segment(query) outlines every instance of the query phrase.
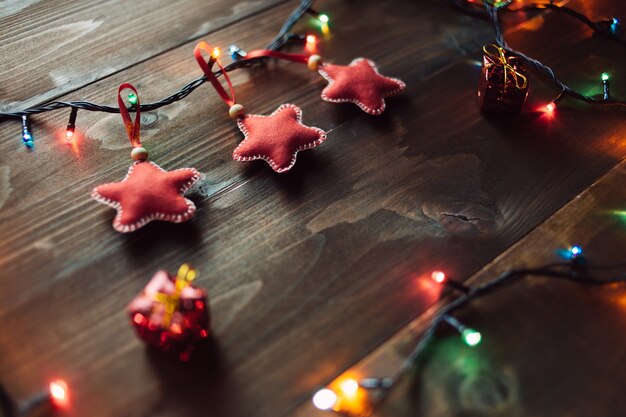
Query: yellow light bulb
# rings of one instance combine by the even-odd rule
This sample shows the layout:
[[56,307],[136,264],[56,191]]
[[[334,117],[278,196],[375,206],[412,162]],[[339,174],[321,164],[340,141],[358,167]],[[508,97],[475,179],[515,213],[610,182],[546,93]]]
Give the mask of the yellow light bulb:
[[216,47],[215,46],[212,52],[213,59],[214,58],[218,58],[220,54],[220,48]]
[[359,387],[358,382],[353,379],[349,379],[344,381],[340,384],[340,388],[342,392],[346,397],[350,397],[354,396],[357,392]]

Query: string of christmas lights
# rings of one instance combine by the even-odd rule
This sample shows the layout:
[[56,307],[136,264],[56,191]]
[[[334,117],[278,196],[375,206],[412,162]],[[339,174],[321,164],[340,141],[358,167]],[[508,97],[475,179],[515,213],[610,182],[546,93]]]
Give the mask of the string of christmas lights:
[[[562,99],[566,96],[592,104],[607,106],[626,106],[626,101],[613,99],[610,95],[610,74],[602,73],[601,78],[603,91],[599,98],[586,96],[568,86],[557,78],[553,70],[543,63],[520,52],[512,50],[505,41],[498,19],[498,12],[540,11],[547,10],[557,11],[580,20],[595,32],[626,46],[626,40],[617,35],[621,30],[620,21],[615,17],[598,21],[593,21],[584,15],[568,7],[556,5],[552,2],[546,4],[536,3],[510,9],[511,0],[446,0],[452,5],[468,14],[481,17],[487,16],[491,19],[495,32],[496,44],[521,59],[528,65],[551,79],[560,92],[557,97],[545,106],[543,110],[552,113]],[[119,107],[104,105],[83,101],[66,102],[62,101],[55,101],[15,112],[0,112],[0,121],[13,118],[22,118],[22,141],[27,148],[34,148],[33,136],[29,127],[28,116],[60,109],[71,108],[70,116],[66,131],[66,140],[71,141],[75,133],[77,113],[79,109],[109,113],[119,113]],[[313,49],[318,39],[315,35],[294,34],[289,31],[305,13],[315,15],[322,33],[328,33],[330,19],[327,14],[319,13],[312,8],[314,0],[301,0],[298,6],[283,23],[279,32],[265,49],[278,51],[291,41],[297,41],[305,44],[306,49]],[[158,101],[142,105],[140,109],[149,112],[182,100],[207,80],[206,75],[187,84],[178,91]],[[246,58],[246,53],[233,44],[228,51],[235,62],[215,72],[216,77],[222,76],[222,71],[228,72],[261,64],[269,58],[265,57]],[[129,95],[130,104],[134,104],[133,97]]]
[[[620,37],[622,29],[619,19],[615,17],[607,18],[595,21],[569,7],[554,4],[552,0],[548,3],[533,3],[515,7],[510,7],[512,0],[502,0],[498,1],[488,0],[484,2],[501,11],[514,13],[532,11],[542,11],[549,10],[559,12],[574,18],[582,22],[590,28],[596,33],[622,44],[626,45],[626,39]],[[446,0],[449,4],[465,13],[470,15],[487,19],[490,17],[488,12],[485,8],[482,0]]]
[[[485,0],[483,4],[494,28],[496,45],[506,50],[509,55],[514,56],[528,66],[533,68],[541,74],[549,78],[560,92],[557,97],[545,106],[543,110],[548,113],[552,113],[563,98],[568,97],[585,102],[589,104],[605,106],[626,106],[626,101],[611,98],[609,90],[610,75],[604,71],[600,77],[602,84],[602,93],[597,97],[587,96],[570,87],[560,80],[552,69],[538,60],[510,48],[505,39],[498,17],[498,13],[503,10],[513,12],[531,10],[550,10],[562,12],[583,22],[595,32],[603,35],[617,42],[622,45],[626,45],[626,40],[618,36],[621,27],[617,18],[606,19],[596,22],[570,8],[553,4],[533,4],[513,9],[507,8],[512,1]],[[467,0],[467,5],[476,6],[473,2]],[[453,0],[454,5],[459,5],[458,0]]]
[[387,393],[415,366],[417,361],[429,345],[442,325],[448,325],[456,331],[467,346],[474,347],[481,343],[483,336],[479,330],[469,327],[452,315],[476,299],[492,295],[500,289],[513,284],[524,278],[537,277],[569,281],[576,284],[608,287],[626,283],[626,273],[606,279],[597,279],[588,274],[593,270],[611,270],[626,267],[626,263],[607,266],[593,266],[586,263],[581,247],[576,245],[566,250],[561,251],[565,257],[569,258],[568,262],[553,263],[536,268],[524,268],[507,271],[487,283],[476,286],[466,286],[463,282],[449,278],[443,271],[432,271],[431,280],[460,294],[458,297],[442,308],[435,314],[429,325],[418,340],[413,351],[409,354],[396,372],[387,377],[367,377],[359,380],[345,379],[318,391],[312,398],[313,403],[318,409],[331,411],[350,416],[366,416],[371,414],[374,406],[384,399]]
[[[551,264],[537,268],[512,270],[481,286],[469,287],[460,282],[449,278],[441,271],[433,271],[432,280],[459,292],[460,296],[439,311],[399,371],[390,377],[343,381],[338,391],[324,389],[315,394],[313,401],[318,408],[351,414],[355,414],[351,408],[344,409],[346,397],[364,399],[358,414],[372,408],[365,402],[372,397],[370,393],[374,391],[388,392],[412,368],[442,324],[447,324],[456,330],[467,345],[472,347],[478,345],[483,338],[480,332],[467,326],[451,314],[477,298],[491,294],[496,290],[526,276],[541,276],[566,280],[585,285],[607,285],[626,282],[626,276],[599,281],[587,274],[589,270],[605,268],[586,265],[580,247],[574,246],[569,251],[570,262]],[[626,44],[616,33],[621,29],[617,18],[594,22],[583,15],[565,7],[548,4],[536,4],[516,9],[507,9],[509,1],[498,1],[490,4],[485,0],[484,5],[486,9],[473,14],[482,16],[487,15],[493,24],[496,35],[496,44],[550,78],[561,92],[547,107],[553,110],[561,99],[566,96],[593,104],[626,106],[626,101],[615,100],[610,97],[609,73],[602,73],[602,98],[585,96],[558,80],[552,69],[538,61],[508,47],[498,20],[498,13],[501,9],[513,12],[523,10],[557,10],[580,20],[595,31],[620,42]],[[0,112],[0,120],[21,118],[22,126],[22,138],[25,146],[32,148],[34,144],[27,116],[55,110],[70,108],[70,115],[65,135],[70,140],[75,133],[78,110],[119,113],[120,108],[83,101],[54,101],[17,112]],[[313,0],[302,0],[282,25],[277,35],[265,48],[270,51],[279,51],[291,41],[304,43],[306,47],[313,47],[317,41],[315,35],[294,34],[289,32],[300,18],[307,13],[315,16],[323,34],[328,32],[329,17],[312,9]],[[51,382],[47,390],[17,405],[0,386],[0,407],[7,416],[26,416],[43,403],[50,403],[57,407],[66,405],[69,397],[67,384],[60,379]],[[205,75],[192,81],[176,92],[157,102],[139,105],[137,94],[130,93],[127,98],[131,104],[136,105],[135,110],[150,111],[163,107],[183,99],[209,79]],[[234,70],[261,64],[267,60],[269,56],[246,57],[247,53],[233,44],[228,51],[235,62],[214,72],[215,78]],[[216,59],[220,52],[217,48],[212,54]]]
[[[49,383],[47,388],[23,401],[18,402],[12,398],[4,386],[0,382],[0,417],[26,417],[37,413],[41,408],[60,409],[66,408],[69,404],[69,386],[63,379],[55,379]],[[33,107],[17,112],[0,112],[0,121],[17,118],[21,120],[22,126],[22,140],[27,148],[32,148],[34,144],[28,117],[30,115],[67,108],[71,108],[68,124],[66,130],[66,138],[70,141],[75,132],[78,109],[109,113],[120,113],[120,106],[116,107],[83,101],[64,102],[60,101],[54,101],[42,105]],[[277,35],[266,48],[270,50],[279,50],[292,41],[315,43],[316,39],[315,35],[306,35],[289,33],[291,29],[305,13],[313,14],[319,22],[322,31],[327,33],[330,19],[326,14],[321,14],[310,8],[315,0],[302,0],[282,25]],[[126,96],[132,107],[128,110],[136,112],[154,110],[171,104],[184,98],[205,82],[207,78],[203,76],[187,84],[177,92],[159,101],[135,107],[139,102],[139,97],[133,90]],[[218,77],[227,72],[260,64],[269,59],[268,57],[258,57],[246,59],[239,48],[234,45],[231,49],[231,54],[235,62],[215,72],[214,76]],[[212,57],[216,59],[220,52],[217,48],[213,51]]]
[[[26,147],[33,148],[34,144],[33,137],[29,124],[28,116],[67,108],[71,109],[70,115],[66,131],[66,140],[71,141],[75,132],[78,109],[89,111],[109,113],[120,113],[119,107],[100,104],[84,101],[52,101],[47,103],[14,112],[0,112],[0,122],[11,119],[22,119],[22,139]],[[328,33],[330,19],[327,14],[317,12],[311,7],[316,0],[300,0],[299,4],[292,12],[282,25],[278,33],[265,49],[279,51],[291,42],[298,42],[309,46],[317,42],[317,37],[312,34],[295,34],[290,32],[294,25],[306,14],[312,14],[316,19],[322,33]],[[176,92],[158,101],[141,105],[141,111],[152,111],[169,105],[182,100],[207,81],[206,76],[202,76],[188,83]],[[270,57],[257,57],[246,59],[245,53],[234,44],[228,49],[234,62],[214,72],[215,77],[219,77],[225,72],[229,72],[262,64],[267,61]],[[131,92],[128,97],[129,102],[134,105],[138,101]],[[216,48],[215,53],[219,56],[220,50]]]

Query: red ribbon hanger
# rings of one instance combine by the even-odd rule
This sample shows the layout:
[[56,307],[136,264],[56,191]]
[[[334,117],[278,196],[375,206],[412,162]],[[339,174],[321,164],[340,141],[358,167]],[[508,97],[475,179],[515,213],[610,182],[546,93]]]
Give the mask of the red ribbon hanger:
[[[214,87],[218,94],[227,105],[231,108],[236,102],[235,91],[229,76],[222,65],[217,56],[213,53],[214,51],[207,42],[201,41],[195,46],[194,55],[199,65],[203,71],[207,79]],[[230,91],[230,96],[228,93],[219,81],[212,71],[212,63],[217,63],[225,79]],[[211,55],[209,62],[211,65],[207,64],[202,54],[203,51]]]
[[[194,50],[194,55],[198,64],[202,70],[206,78],[212,85],[222,100],[231,108],[236,104],[236,100],[234,88],[230,78],[227,72],[222,65],[214,49],[206,41],[200,41],[196,46]],[[298,63],[308,64],[312,55],[302,54],[291,54],[270,50],[255,50],[246,54],[245,59],[250,59],[266,57],[267,58],[275,58]],[[226,81],[230,94],[219,81],[212,70],[213,64],[217,64]],[[208,63],[202,55],[203,51],[210,55]]]
[[[143,147],[140,140],[140,103],[137,89],[132,85],[128,83],[124,83],[119,86],[118,93],[118,104],[125,127],[132,146],[135,148]],[[137,102],[135,106],[136,110],[136,114],[134,123],[125,104],[121,96],[122,91],[126,89],[132,90],[137,98]]]

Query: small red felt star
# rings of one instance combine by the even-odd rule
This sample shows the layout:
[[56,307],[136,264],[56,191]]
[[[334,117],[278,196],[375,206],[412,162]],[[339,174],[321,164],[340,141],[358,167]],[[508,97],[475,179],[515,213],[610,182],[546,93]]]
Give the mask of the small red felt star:
[[151,162],[138,161],[131,165],[125,178],[120,182],[104,184],[97,187],[92,191],[91,195],[96,201],[109,206],[117,210],[117,214],[113,222],[114,229],[123,233],[134,231],[154,220],[159,220],[177,223],[189,220],[194,214],[196,209],[193,202],[182,196],[200,177],[199,172],[191,167],[168,172]]
[[322,92],[322,100],[338,103],[343,102],[351,102],[356,104],[364,111],[373,115],[380,115],[385,109],[385,97],[396,95],[403,91],[406,87],[405,83],[398,79],[382,76],[373,61],[363,58],[356,58],[347,66],[328,64],[319,67],[319,73],[330,82]]
[[245,138],[233,152],[233,159],[240,161],[247,161],[259,159],[264,159],[277,172],[281,173],[287,171],[293,167],[296,161],[296,156],[299,151],[313,148],[322,143],[326,138],[326,133],[319,128],[306,126],[301,123],[302,113],[300,108],[291,104],[284,104],[279,107],[269,116],[253,115],[245,115],[238,119],[238,125]]

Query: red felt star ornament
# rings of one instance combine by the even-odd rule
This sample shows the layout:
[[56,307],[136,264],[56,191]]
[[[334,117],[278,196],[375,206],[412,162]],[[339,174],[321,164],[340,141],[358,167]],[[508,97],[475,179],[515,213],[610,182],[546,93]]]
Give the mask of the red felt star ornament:
[[323,91],[321,96],[323,100],[336,103],[347,102],[354,103],[367,113],[374,115],[380,115],[385,109],[385,98],[396,95],[403,91],[406,86],[401,80],[384,76],[379,73],[376,65],[373,61],[363,58],[356,58],[347,66],[325,64],[319,68],[319,73],[330,82]]
[[185,168],[167,172],[152,162],[138,161],[131,165],[125,178],[120,182],[104,184],[93,189],[91,196],[98,202],[109,206],[117,210],[117,214],[113,222],[114,229],[123,233],[134,231],[154,220],[159,220],[177,223],[187,221],[194,215],[196,208],[192,201],[183,197],[184,193],[198,181],[200,177],[199,172],[193,168]]
[[314,148],[323,142],[326,138],[326,133],[319,128],[302,125],[302,112],[300,108],[291,104],[283,104],[268,116],[246,114],[238,118],[238,125],[245,138],[233,152],[233,159],[240,161],[247,161],[259,159],[263,159],[278,173],[286,172],[294,166],[298,151]]

